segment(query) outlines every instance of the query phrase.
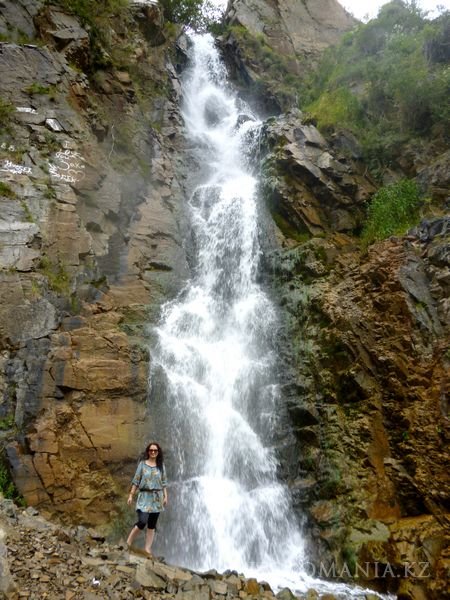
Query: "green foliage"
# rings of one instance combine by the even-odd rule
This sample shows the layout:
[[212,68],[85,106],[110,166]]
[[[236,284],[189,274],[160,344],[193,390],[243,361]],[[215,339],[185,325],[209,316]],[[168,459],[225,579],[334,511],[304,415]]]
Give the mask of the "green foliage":
[[45,86],[36,82],[34,82],[22,91],[30,95],[47,95],[54,99],[55,96],[55,90],[54,86]]
[[450,106],[448,102],[448,90],[450,85],[449,50],[445,40],[450,28],[450,15],[448,11],[432,22],[428,21],[415,3],[394,0],[381,8],[377,18],[345,35],[338,46],[327,51],[316,72],[309,77],[301,89],[301,106],[309,111],[322,129],[334,129],[344,127],[353,132],[361,141],[367,162],[375,173],[394,161],[404,141],[416,137],[431,138],[446,132],[450,127]]
[[9,198],[15,198],[16,194],[9,185],[5,183],[0,181],[0,196],[6,197]]
[[259,78],[253,84],[253,92],[255,96],[265,95],[270,90],[285,108],[291,107],[298,103],[299,89],[299,79],[290,72],[289,60],[296,60],[288,55],[281,55],[267,44],[265,35],[251,34],[245,27],[238,25],[227,26],[227,32],[235,37],[245,56],[258,73]]
[[11,414],[4,417],[5,418],[0,418],[0,430],[2,431],[6,431],[10,429],[14,426],[15,418],[13,414]]
[[122,10],[128,6],[128,0],[97,0],[94,8],[92,0],[55,0],[57,1],[52,0],[48,3],[58,4],[68,11],[76,15],[80,20],[83,26],[96,27],[97,19],[99,17],[107,17],[119,14]]
[[16,492],[14,484],[8,471],[4,464],[0,464],[0,490],[4,497],[9,499],[13,499],[15,492]]
[[0,98],[0,134],[9,130],[9,126],[11,119],[12,114],[15,112],[15,108],[13,104],[4,100]]
[[4,457],[0,457],[0,492],[5,498],[13,500],[17,505],[21,506],[25,506],[25,502],[23,498],[19,493],[13,481]]
[[344,563],[348,568],[351,574],[355,574],[356,570],[357,560],[357,556],[355,550],[352,546],[344,546],[341,552]]
[[347,89],[342,87],[334,90],[324,92],[315,102],[310,105],[309,109],[312,115],[316,118],[318,125],[321,129],[332,129],[338,122],[341,127],[351,128],[355,123],[358,127],[362,124],[363,118],[363,111],[358,98]]
[[48,283],[51,289],[57,293],[67,296],[70,294],[70,277],[63,264],[59,261],[56,263],[52,262],[45,254],[41,259],[38,267],[40,272],[47,277]]
[[423,203],[419,194],[416,183],[413,181],[405,179],[397,183],[386,186],[379,189],[372,199],[368,211],[368,217],[362,233],[363,244],[367,245],[377,240],[381,240],[391,235],[398,235],[403,234],[418,221],[420,208]]
[[197,30],[208,30],[217,35],[223,31],[222,14],[220,10],[209,0],[159,0],[159,3],[162,7],[165,19],[170,22],[188,26]]
[[186,24],[187,25],[193,24],[201,18],[203,0],[160,0],[160,5],[162,6],[165,18],[170,22]]

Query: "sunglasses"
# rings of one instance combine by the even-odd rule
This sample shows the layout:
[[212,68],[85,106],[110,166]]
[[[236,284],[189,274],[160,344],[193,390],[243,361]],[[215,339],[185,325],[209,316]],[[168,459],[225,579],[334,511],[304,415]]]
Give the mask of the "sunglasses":
[[158,449],[151,449],[153,448],[149,449],[149,452],[152,453],[158,452]]

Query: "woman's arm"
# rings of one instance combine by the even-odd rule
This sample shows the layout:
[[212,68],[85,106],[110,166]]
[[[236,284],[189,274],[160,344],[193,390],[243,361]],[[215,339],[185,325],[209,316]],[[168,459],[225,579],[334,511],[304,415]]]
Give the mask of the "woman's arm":
[[129,494],[127,502],[128,505],[132,505],[133,497],[139,488],[140,481],[142,473],[142,462],[140,462],[138,466],[135,474],[132,480],[132,485]]
[[168,503],[167,485],[166,472],[165,467],[163,464],[162,475],[162,481],[161,481],[163,488],[163,503],[165,507]]
[[133,501],[133,498],[138,488],[137,486],[133,484],[130,491],[127,502],[127,503],[130,507]]

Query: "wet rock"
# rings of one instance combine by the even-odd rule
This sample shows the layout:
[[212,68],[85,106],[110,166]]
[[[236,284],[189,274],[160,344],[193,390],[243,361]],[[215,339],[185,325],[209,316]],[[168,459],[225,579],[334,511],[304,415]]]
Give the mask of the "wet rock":
[[[0,75],[5,99],[18,108],[11,118],[12,140],[1,144],[0,169],[10,188],[0,223],[0,257],[7,268],[0,276],[0,332],[2,345],[11,353],[0,376],[0,387],[11,390],[6,403],[23,435],[20,444],[12,443],[8,450],[13,476],[27,502],[56,511],[68,519],[83,515],[83,521],[95,524],[110,519],[117,497],[117,486],[128,483],[148,427],[145,405],[149,356],[142,342],[143,323],[155,318],[162,302],[179,290],[189,272],[182,237],[186,169],[176,92],[177,72],[167,59],[165,48],[157,49],[157,35],[163,24],[160,8],[152,3],[131,9],[138,22],[127,13],[116,18],[108,31],[117,46],[125,42],[133,46],[126,69],[96,71],[95,83],[80,71],[93,63],[88,32],[73,14],[67,14],[62,8],[33,1],[16,3],[5,0],[1,3],[0,25],[18,26],[18,20],[34,18],[32,33],[43,43],[35,46],[0,44]],[[142,75],[167,89],[167,98],[146,98],[144,111],[135,96],[136,79],[133,64]],[[141,121],[150,113],[164,135]],[[112,492],[101,497],[96,492],[104,485]],[[71,469],[63,468],[70,454]],[[119,123],[115,117],[118,113],[126,115]]]
[[289,588],[284,588],[276,594],[276,598],[279,600],[296,600],[296,598]]
[[246,592],[251,595],[258,595],[260,591],[260,587],[259,584],[256,579],[252,579],[247,580],[246,584],[244,587],[245,592]]
[[[430,518],[430,556],[443,557],[438,532],[445,521],[446,504],[441,491],[449,489],[445,473],[449,466],[442,453],[448,430],[443,417],[441,395],[446,360],[441,347],[448,330],[444,297],[448,294],[447,261],[442,235],[446,228],[445,219],[426,220],[402,239],[395,238],[378,243],[363,257],[350,237],[327,234],[326,246],[314,248],[317,261],[325,267],[323,271],[310,267],[311,242],[297,241],[291,245],[282,240],[282,249],[272,266],[282,281],[286,330],[283,346],[292,348],[292,354],[285,353],[289,364],[295,365],[292,378],[282,389],[298,441],[299,466],[291,475],[296,506],[310,517],[312,542],[319,548],[318,561],[333,560],[339,567],[342,556],[339,549],[345,548],[345,555],[361,560],[390,562],[399,552],[411,562],[420,560],[413,549],[423,547],[421,538],[427,526],[421,520]],[[435,566],[425,584],[431,597],[444,586],[440,567]],[[302,426],[302,403],[317,408],[314,414],[320,425]],[[320,445],[316,436],[301,435],[316,428],[320,431]],[[396,586],[399,566],[396,571],[387,585]],[[418,521],[402,524],[402,514]],[[430,423],[430,414],[439,424],[437,429]],[[345,530],[342,526],[344,519],[353,526]],[[407,535],[399,532],[404,528],[412,527]]]
[[364,213],[364,202],[374,190],[373,184],[366,178],[358,173],[358,168],[354,164],[352,172],[349,165],[340,158],[335,156],[318,131],[311,125],[303,124],[301,112],[293,112],[276,120],[269,120],[264,127],[262,147],[264,155],[262,185],[269,208],[273,215],[277,224],[288,239],[307,234],[322,234],[331,228],[338,231],[351,231],[360,226]]

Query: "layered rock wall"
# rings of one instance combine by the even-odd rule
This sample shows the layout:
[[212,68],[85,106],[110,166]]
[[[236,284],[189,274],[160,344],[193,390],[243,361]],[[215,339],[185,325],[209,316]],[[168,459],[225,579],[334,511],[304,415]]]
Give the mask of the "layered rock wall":
[[17,488],[29,504],[89,523],[105,523],[114,512],[138,456],[153,431],[146,403],[149,360],[146,327],[156,319],[160,304],[178,291],[189,270],[183,241],[185,177],[184,143],[180,133],[179,84],[175,66],[173,33],[166,32],[158,7],[139,5],[109,19],[105,25],[109,42],[95,66],[91,38],[76,16],[37,1],[21,3],[3,2],[0,7],[0,23],[5,41],[0,42],[0,73],[2,106],[6,107],[0,141],[1,211],[0,242],[2,265],[0,277],[1,388],[0,412],[7,456]]

